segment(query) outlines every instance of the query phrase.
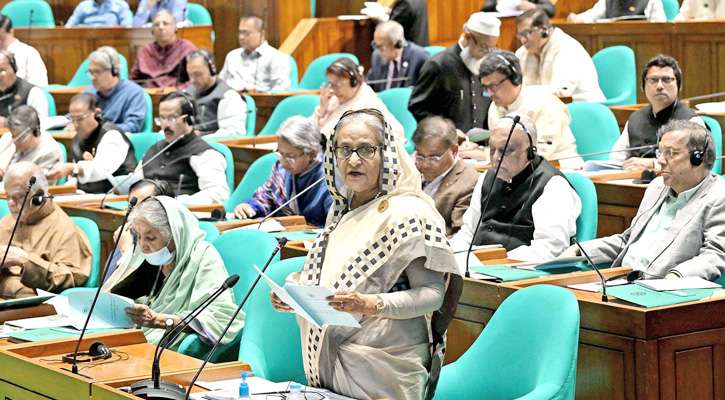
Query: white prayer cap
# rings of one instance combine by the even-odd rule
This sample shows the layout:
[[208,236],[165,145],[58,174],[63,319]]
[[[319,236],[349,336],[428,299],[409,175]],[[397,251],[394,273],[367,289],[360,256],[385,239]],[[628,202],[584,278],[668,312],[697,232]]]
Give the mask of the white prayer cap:
[[500,36],[500,27],[501,23],[499,19],[485,12],[477,12],[472,14],[466,24],[467,29],[474,32],[485,35],[497,37]]

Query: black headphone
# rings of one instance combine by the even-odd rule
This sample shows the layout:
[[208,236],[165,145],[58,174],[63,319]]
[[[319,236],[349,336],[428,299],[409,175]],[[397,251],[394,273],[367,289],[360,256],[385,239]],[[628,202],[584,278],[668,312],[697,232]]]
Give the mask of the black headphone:
[[697,150],[690,152],[690,163],[694,166],[699,166],[703,163],[704,159],[704,157],[708,149],[709,145],[709,138],[707,138],[703,150]]
[[331,65],[333,67],[337,67],[342,69],[350,75],[350,85],[351,87],[355,87],[358,85],[358,81],[357,76],[354,71],[352,71],[349,67],[344,64],[339,62],[336,62]]
[[[531,133],[525,125],[519,120],[516,124],[520,125],[523,129],[526,134],[529,141],[529,146],[527,150],[527,159],[532,160],[536,157],[537,153],[537,147],[534,145]],[[515,121],[514,117],[509,115],[502,117],[503,118],[511,119]]]
[[203,50],[198,50],[196,53],[200,54],[204,59],[209,69],[211,76],[215,76],[217,73],[216,63],[211,60],[207,55],[207,51],[202,49]]
[[114,64],[112,55],[110,53],[106,52],[107,55],[110,62],[111,67],[109,71],[110,71],[111,75],[115,77],[119,76],[119,73]]
[[36,206],[40,206],[44,203],[45,199],[50,199],[54,198],[54,195],[50,194],[48,195],[42,194],[38,194],[31,197],[31,205]]
[[[188,115],[183,119],[186,123],[193,126],[195,122],[195,117],[196,111],[195,104],[191,97],[187,93],[182,91],[183,92],[178,92],[187,104],[189,110],[191,110],[191,113],[185,113]],[[181,106],[182,111],[183,113],[183,105]]]
[[14,73],[17,73],[17,69],[18,71],[16,60],[13,54],[8,51],[4,50],[0,50],[0,54],[1,54],[5,55],[8,59],[8,61]]
[[[99,341],[94,341],[96,342],[91,343],[87,352],[77,352],[77,363],[85,363],[100,360],[107,359],[112,356],[112,351],[103,343]],[[70,353],[62,356],[63,362],[68,363],[73,363],[74,357],[74,353]]]
[[508,77],[511,82],[515,85],[521,85],[522,83],[522,76],[518,74],[518,72],[511,62],[508,61],[502,54],[498,53],[495,55],[499,58],[509,67],[510,73]]
[[546,38],[549,37],[551,29],[553,29],[550,27],[546,27],[541,30],[541,36],[542,38]]

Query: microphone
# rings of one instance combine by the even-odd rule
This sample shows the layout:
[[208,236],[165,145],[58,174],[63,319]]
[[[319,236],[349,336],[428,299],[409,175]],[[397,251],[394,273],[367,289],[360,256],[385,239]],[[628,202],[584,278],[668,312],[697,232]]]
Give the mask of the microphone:
[[608,282],[616,280],[625,277],[628,283],[632,283],[637,280],[639,280],[643,278],[645,274],[643,271],[639,270],[634,270],[627,273],[619,274],[606,279],[606,282]]
[[485,204],[481,212],[480,216],[473,233],[466,255],[466,262],[465,277],[470,278],[469,261],[474,241],[477,233],[482,223],[484,216],[489,204],[492,192],[507,150],[510,140],[515,129],[520,120],[520,116],[516,114],[513,118],[513,123],[502,151],[501,158],[496,169],[488,191]]
[[[72,362],[72,367],[70,371],[74,374],[82,376],[91,379],[93,379],[78,372],[77,359],[79,348],[85,333],[98,298],[101,291],[102,285],[99,285],[93,300],[79,337],[71,360],[71,355],[67,355],[63,357],[63,362]],[[120,232],[123,232],[131,211],[137,203],[137,197],[132,197],[129,202],[129,207],[127,211],[122,224],[120,228]],[[108,257],[100,282],[104,282],[109,268],[111,257]],[[117,248],[122,235],[118,235],[112,250],[109,254],[114,254]],[[69,371],[66,367],[62,369]]]
[[179,181],[178,181],[176,193],[179,194],[181,193],[182,184],[184,176],[184,174],[183,173],[179,175]]
[[[613,150],[600,152],[590,153],[574,156],[561,157],[556,159],[548,160],[551,161],[557,161],[576,158],[582,157],[581,158],[592,156],[608,154],[619,152],[625,152],[634,150],[647,149],[654,149],[659,146],[652,144],[654,145],[648,145],[633,147],[617,150]],[[646,154],[650,152],[646,152]]]
[[213,222],[224,221],[226,220],[226,214],[224,210],[220,208],[216,208],[211,210],[211,212],[210,217],[200,218],[199,217],[199,221],[209,221]]
[[[143,164],[139,163],[135,170],[125,178],[119,182],[105,193],[100,204],[100,208],[103,209],[106,197],[115,190],[126,182],[132,177],[139,171],[142,170]],[[148,162],[144,165],[148,165],[172,146],[190,133],[186,133],[181,135],[168,144],[156,154],[150,158]]]
[[599,269],[596,265],[587,254],[576,238],[572,236],[571,241],[577,245],[581,252],[586,258],[589,263],[594,269],[600,277],[602,285],[602,302],[608,302],[608,298],[606,292],[606,281],[604,277],[601,273]]
[[[368,84],[388,83],[388,79],[377,79],[379,80],[374,80],[366,81],[367,85]],[[391,78],[390,80],[391,82],[406,81],[410,79],[409,77],[399,77],[397,78]]]
[[280,206],[265,216],[259,224],[257,230],[260,230],[263,223],[269,218],[281,210],[293,201],[295,200],[312,188],[324,180],[324,176],[323,176],[306,188],[298,193]]
[[[195,383],[203,369],[221,342],[221,341],[241,310],[247,300],[261,278],[261,274],[259,274],[253,284],[246,294],[244,298],[237,308],[231,319],[214,345],[199,369],[193,379],[191,380],[186,393],[183,399],[187,400]],[[262,273],[264,273],[276,254],[285,246],[288,241],[286,237],[278,238],[278,245],[274,250],[272,254],[262,269]]]
[[[179,53],[177,70],[177,74],[175,84],[174,86],[178,88],[180,82],[181,76],[182,63],[183,55],[183,27],[182,30],[179,32],[181,37],[180,37],[176,39],[180,41],[179,46]],[[185,6],[183,10],[184,17],[187,13],[187,7]]]
[[185,316],[180,322],[162,336],[155,350],[152,368],[152,375],[151,379],[139,381],[131,385],[132,394],[147,399],[182,399],[183,391],[183,386],[170,382],[161,380],[160,360],[163,351],[171,345],[187,325],[193,320],[202,312],[219,296],[226,290],[235,286],[239,280],[239,276],[235,274],[226,279],[224,283],[213,293],[209,296],[190,313]]
[[689,101],[706,99],[710,98],[719,97],[725,95],[725,92],[720,92],[716,93],[698,96],[682,99],[682,101]]
[[[236,118],[237,114],[229,115],[219,118],[201,122],[195,123],[194,128],[201,131],[198,127],[203,127],[207,125],[230,119]],[[200,106],[201,112],[195,117],[203,117],[204,113],[203,111],[206,106]],[[240,113],[249,114],[256,110],[245,110]]]
[[0,268],[2,268],[5,266],[5,262],[17,228],[30,192],[32,188],[36,181],[36,177],[32,176],[29,180],[28,186],[25,193],[23,201],[17,217],[7,246],[1,263]]

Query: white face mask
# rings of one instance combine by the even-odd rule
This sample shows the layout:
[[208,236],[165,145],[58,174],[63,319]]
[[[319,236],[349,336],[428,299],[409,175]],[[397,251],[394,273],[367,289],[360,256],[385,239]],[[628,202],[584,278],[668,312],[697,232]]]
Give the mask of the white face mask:
[[465,46],[462,50],[460,54],[461,59],[472,74],[477,76],[480,71],[480,66],[483,61],[483,58],[477,59],[471,55],[470,50],[470,46]]
[[156,252],[148,253],[142,253],[149,264],[156,266],[160,266],[168,264],[174,258],[175,252],[169,252],[168,244]]

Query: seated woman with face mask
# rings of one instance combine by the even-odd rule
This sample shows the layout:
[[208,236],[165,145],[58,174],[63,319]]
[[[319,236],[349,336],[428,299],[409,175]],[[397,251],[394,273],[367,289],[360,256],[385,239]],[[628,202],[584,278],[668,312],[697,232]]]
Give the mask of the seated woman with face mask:
[[[229,277],[218,251],[208,242],[203,241],[204,233],[198,226],[198,222],[188,209],[169,196],[148,197],[136,207],[129,216],[130,229],[134,239],[132,251],[122,257],[119,266],[103,285],[103,290],[134,299],[137,304],[125,310],[130,319],[141,327],[149,343],[157,344],[168,327],[178,324],[182,318],[198,306]],[[216,341],[237,308],[231,290],[226,290],[201,313],[184,331],[171,348],[175,350],[186,334],[194,332],[208,342]],[[243,327],[244,314],[240,313],[223,339],[222,344],[230,343]]]

